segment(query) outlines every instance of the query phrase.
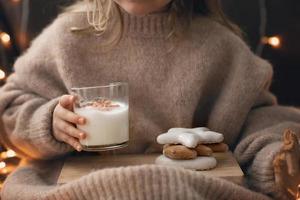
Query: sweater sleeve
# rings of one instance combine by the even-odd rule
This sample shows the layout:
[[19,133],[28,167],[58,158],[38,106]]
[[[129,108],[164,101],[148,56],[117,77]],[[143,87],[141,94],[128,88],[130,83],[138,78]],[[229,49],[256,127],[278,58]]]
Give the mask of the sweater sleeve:
[[17,60],[14,66],[15,72],[8,78],[6,83],[0,90],[0,95],[1,135],[1,142],[8,147],[13,149],[19,154],[28,158],[39,159],[46,159],[65,154],[71,150],[70,146],[64,143],[57,141],[52,134],[52,114],[54,109],[58,102],[58,98],[68,92],[59,73],[58,64],[55,53],[56,42],[55,32],[58,24],[57,19],[39,35],[32,43],[30,48],[21,56]]
[[274,177],[273,162],[275,156],[280,150],[282,143],[282,136],[285,129],[290,129],[299,134],[300,132],[300,112],[297,108],[289,107],[279,106],[269,92],[264,91],[258,100],[259,106],[255,106],[250,112],[242,130],[242,134],[234,153],[239,162],[249,177],[250,186],[261,192],[269,195],[277,199],[285,199],[286,197],[281,193],[279,188],[276,186]]
[[280,151],[282,136],[285,129],[289,128],[300,134],[300,111],[295,108],[280,106],[277,103],[276,99],[269,91],[273,74],[273,70],[272,66],[269,62],[254,55],[250,48],[238,37],[217,24],[210,23],[215,26],[211,29],[210,36],[205,42],[213,45],[206,45],[208,49],[206,57],[213,57],[213,66],[221,67],[226,73],[223,77],[219,75],[216,81],[223,83],[215,98],[206,124],[211,129],[223,133],[225,138],[225,142],[229,144],[231,149],[234,149],[235,156],[247,175],[251,185],[261,192],[282,199],[279,188],[276,188],[272,163],[275,155]]

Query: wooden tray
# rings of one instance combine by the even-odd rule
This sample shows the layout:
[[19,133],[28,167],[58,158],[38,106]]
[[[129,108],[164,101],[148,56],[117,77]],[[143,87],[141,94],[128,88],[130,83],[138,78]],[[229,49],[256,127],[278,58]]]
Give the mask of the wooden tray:
[[[154,164],[155,159],[160,155],[158,154],[142,154],[134,155],[121,155],[99,156],[77,156],[69,157],[65,162],[58,180],[58,184],[63,184],[75,180],[96,170],[100,169],[116,167],[125,166],[139,165],[146,164]],[[224,178],[225,179],[241,185],[243,184],[243,178],[244,174],[231,152],[225,153],[215,153],[214,155],[219,163],[216,168],[211,170],[205,171],[197,171],[200,173],[211,176],[216,177]]]

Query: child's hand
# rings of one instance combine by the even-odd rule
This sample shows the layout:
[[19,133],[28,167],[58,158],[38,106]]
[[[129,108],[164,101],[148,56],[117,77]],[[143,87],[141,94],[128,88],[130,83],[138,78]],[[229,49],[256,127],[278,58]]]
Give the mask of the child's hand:
[[284,190],[291,199],[296,199],[299,187],[298,186],[300,183],[300,168],[299,170],[300,155],[298,139],[295,133],[289,130],[286,130],[284,134],[283,141],[283,145],[280,151],[275,157],[274,161],[273,161],[275,180],[276,184]]
[[84,139],[86,136],[86,134],[76,128],[76,124],[80,125],[84,125],[86,120],[73,112],[73,104],[75,100],[74,96],[68,95],[63,95],[60,99],[58,104],[57,105],[54,110],[53,117],[53,122],[52,124],[54,137],[59,141],[65,142],[69,144],[74,147],[77,151],[81,151],[82,147],[80,143],[79,144],[79,139]]

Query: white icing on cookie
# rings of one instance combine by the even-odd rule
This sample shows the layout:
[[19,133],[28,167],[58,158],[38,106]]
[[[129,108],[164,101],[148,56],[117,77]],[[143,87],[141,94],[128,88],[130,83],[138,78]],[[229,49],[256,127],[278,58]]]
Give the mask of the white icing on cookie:
[[206,144],[219,143],[223,142],[224,138],[223,134],[217,132],[211,131],[206,131],[198,132],[197,130],[196,134],[202,139],[199,140],[199,144]]
[[157,142],[160,144],[181,144],[187,147],[192,148],[196,147],[199,144],[204,144],[219,143],[223,141],[224,140],[224,136],[222,134],[212,131],[211,132],[208,128],[202,127],[198,128],[189,129],[185,128],[172,128],[166,133],[162,134],[157,137]]
[[175,132],[179,131],[184,132],[190,132],[194,133],[196,131],[207,131],[211,130],[205,127],[199,127],[197,128],[172,128],[167,131],[170,132]]
[[157,137],[157,142],[160,144],[181,144],[187,147],[192,148],[196,147],[200,138],[198,135],[192,133],[184,132],[167,132],[169,133],[162,134]]
[[197,157],[196,159],[188,160],[174,160],[167,157],[163,155],[160,156],[155,159],[155,164],[162,165],[172,166],[177,167],[182,167],[187,169],[198,170],[208,170],[216,167],[217,165],[217,160],[213,157]]

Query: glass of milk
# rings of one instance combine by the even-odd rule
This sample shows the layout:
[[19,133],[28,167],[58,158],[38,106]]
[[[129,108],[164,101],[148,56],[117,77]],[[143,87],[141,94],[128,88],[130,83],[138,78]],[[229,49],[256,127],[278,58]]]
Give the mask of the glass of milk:
[[80,141],[84,151],[101,151],[117,149],[127,146],[129,139],[129,125],[128,112],[129,108],[128,101],[128,84],[123,82],[116,82],[108,85],[92,87],[74,88],[71,89],[73,94],[76,98],[76,101],[74,105],[74,112],[79,115],[86,118],[86,125],[77,125],[77,128],[85,132],[88,136]]

